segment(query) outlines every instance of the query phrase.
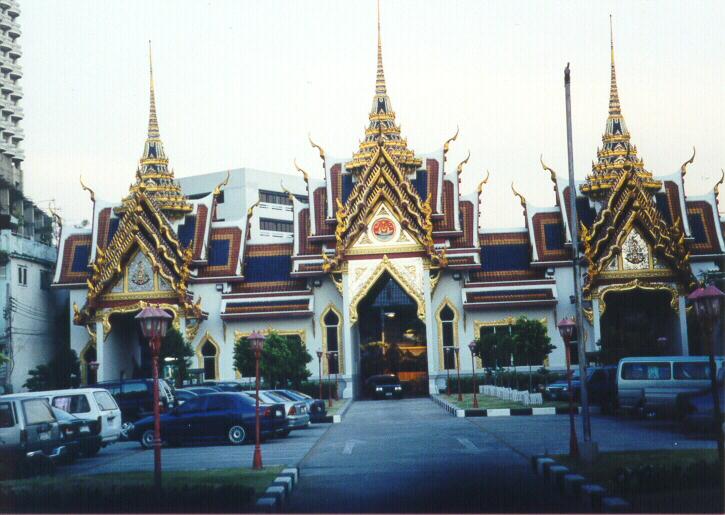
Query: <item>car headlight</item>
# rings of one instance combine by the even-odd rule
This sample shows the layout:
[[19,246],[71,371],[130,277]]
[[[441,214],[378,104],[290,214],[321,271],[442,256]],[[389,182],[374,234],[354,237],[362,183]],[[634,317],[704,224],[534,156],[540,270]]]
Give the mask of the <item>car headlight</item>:
[[401,391],[402,389],[402,387],[400,386],[395,386],[395,390],[397,391]]
[[378,386],[375,390],[379,392],[383,391],[383,388]]

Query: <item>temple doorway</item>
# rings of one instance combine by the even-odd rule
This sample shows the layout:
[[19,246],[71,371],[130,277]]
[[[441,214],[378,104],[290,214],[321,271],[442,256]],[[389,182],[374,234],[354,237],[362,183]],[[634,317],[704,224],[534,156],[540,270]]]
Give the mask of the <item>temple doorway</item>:
[[400,379],[406,395],[427,395],[428,391],[426,328],[424,323],[417,317],[417,304],[389,274],[385,271],[358,306],[359,350],[360,350],[359,369],[360,387],[357,391],[365,393],[365,383],[370,376],[381,374],[394,374]]
[[603,364],[617,364],[620,358],[631,356],[657,356],[679,354],[679,342],[676,337],[677,317],[670,304],[672,297],[669,292],[659,291],[631,290],[633,291],[611,292],[606,294],[605,311],[601,318],[601,348],[600,359]]

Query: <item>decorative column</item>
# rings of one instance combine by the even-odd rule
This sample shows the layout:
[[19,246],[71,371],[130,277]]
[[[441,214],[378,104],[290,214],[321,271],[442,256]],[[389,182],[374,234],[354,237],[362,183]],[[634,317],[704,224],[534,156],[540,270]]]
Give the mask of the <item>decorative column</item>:
[[[592,323],[593,327],[593,340],[592,345],[596,348],[596,342],[601,342],[600,312],[600,302],[598,298],[592,298],[592,309],[593,319]],[[591,350],[599,350],[595,348]]]
[[431,284],[428,277],[429,273],[429,269],[423,265],[422,274],[422,290],[425,306],[426,318],[425,322],[426,328],[427,364],[428,372],[428,382],[429,394],[437,394],[436,379],[439,372],[439,367],[440,357],[438,353],[437,336],[437,325],[435,321],[432,304]]
[[100,321],[95,322],[96,354],[96,360],[99,365],[96,374],[96,381],[99,382],[106,380],[104,372],[107,368],[104,356],[104,332],[103,323]]
[[686,297],[681,294],[678,298],[678,314],[677,312],[679,330],[677,334],[679,338],[680,352],[682,356],[689,356],[689,346],[687,326]]
[[353,331],[357,331],[357,326],[351,328],[350,314],[349,310],[351,299],[349,280],[349,273],[343,273],[342,278],[343,289],[342,292],[342,341],[338,343],[338,350],[343,347],[344,373],[345,387],[341,394],[342,398],[351,398],[355,396],[354,388],[358,378],[359,370],[359,345],[353,345]]

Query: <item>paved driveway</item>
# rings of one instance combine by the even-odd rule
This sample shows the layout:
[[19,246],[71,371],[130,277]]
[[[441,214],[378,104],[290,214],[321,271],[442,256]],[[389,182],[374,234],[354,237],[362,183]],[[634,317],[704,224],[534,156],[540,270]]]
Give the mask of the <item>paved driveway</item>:
[[[170,448],[164,447],[162,453],[162,470],[197,470],[230,468],[242,466],[251,467],[254,445],[231,446],[226,444],[216,446],[194,446]],[[94,474],[133,471],[153,471],[153,451],[142,449],[138,442],[125,442],[105,447],[96,457],[80,459],[72,465],[58,468],[58,474]],[[281,465],[296,466],[331,424],[315,424],[306,429],[292,431],[287,439],[274,439],[261,444],[264,465]]]
[[341,423],[333,426],[300,464],[300,482],[286,510],[296,512],[563,512],[578,510],[576,506],[568,506],[564,499],[549,492],[541,480],[533,475],[527,458],[468,420],[452,417],[428,398],[420,399],[357,402],[352,405]]

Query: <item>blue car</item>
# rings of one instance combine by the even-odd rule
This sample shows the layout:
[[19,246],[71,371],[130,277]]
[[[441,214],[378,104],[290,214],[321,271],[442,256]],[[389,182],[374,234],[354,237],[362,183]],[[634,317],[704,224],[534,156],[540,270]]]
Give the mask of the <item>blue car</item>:
[[[161,415],[161,439],[170,445],[177,445],[188,442],[225,441],[234,445],[239,445],[254,439],[255,429],[255,401],[246,395],[229,392],[219,392],[191,398],[182,405]],[[283,404],[260,404],[260,432],[262,436],[287,435],[289,430]],[[150,416],[137,421],[131,431],[131,439],[138,440],[143,447],[152,449],[154,440],[154,417]]]

